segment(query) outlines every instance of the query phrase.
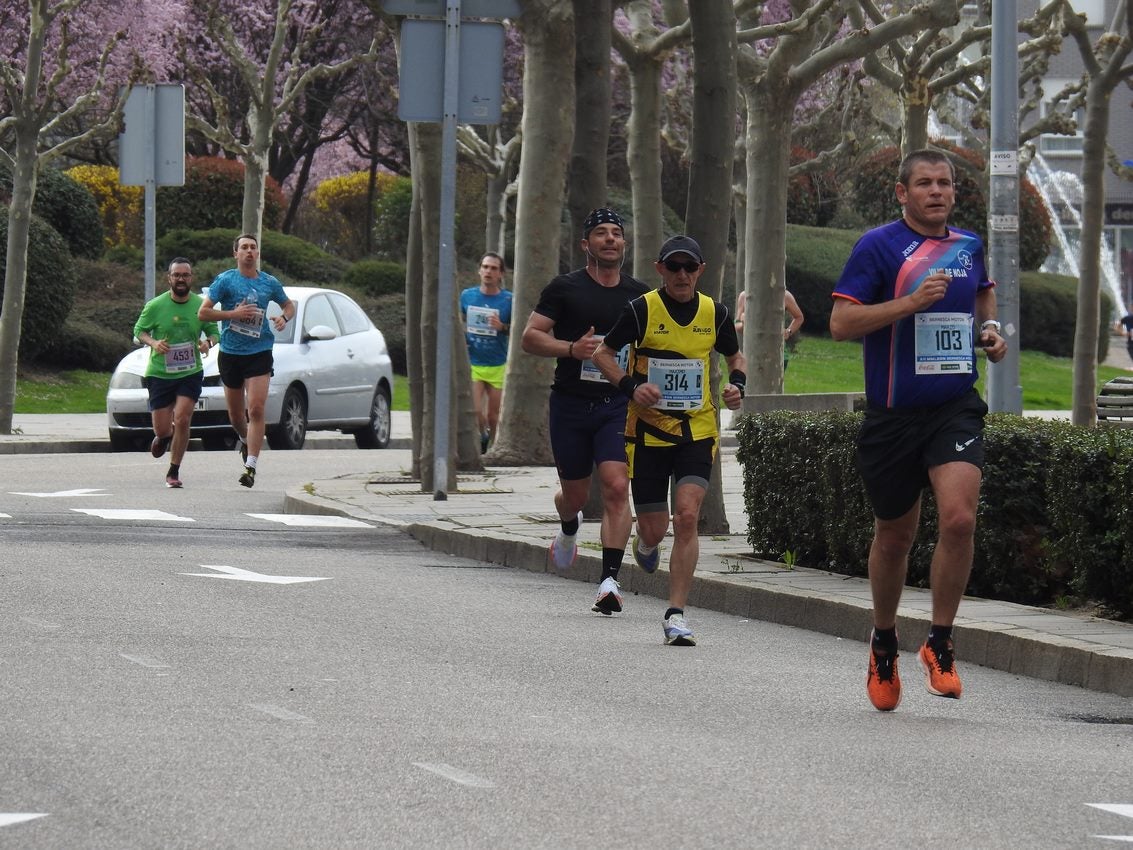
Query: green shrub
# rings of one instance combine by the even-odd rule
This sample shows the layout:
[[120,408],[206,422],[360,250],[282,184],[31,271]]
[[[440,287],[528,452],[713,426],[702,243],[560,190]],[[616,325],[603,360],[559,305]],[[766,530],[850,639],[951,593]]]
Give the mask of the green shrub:
[[125,334],[91,319],[83,317],[71,317],[64,323],[60,336],[48,346],[39,358],[39,362],[61,369],[82,369],[93,371],[111,372],[125,354],[135,347],[132,342],[132,326],[138,315],[132,314],[129,324],[130,328]]
[[[245,168],[241,162],[217,157],[189,157],[186,161],[184,186],[158,186],[156,205],[156,231],[158,238],[175,229],[203,230],[239,226],[243,219],[244,179]],[[266,228],[279,228],[287,204],[277,181],[269,176],[266,180],[262,226]]]
[[412,184],[410,178],[398,176],[383,193],[376,203],[375,217],[374,254],[379,257],[402,263],[406,262],[409,228],[409,220],[412,203]]
[[355,263],[347,270],[342,279],[343,284],[374,296],[379,296],[404,292],[405,288],[406,270],[403,264],[379,260],[362,260]]
[[[340,280],[349,265],[346,261],[332,256],[307,241],[266,229],[261,235],[261,255],[264,268],[277,269],[283,283],[309,282],[318,285],[331,285]],[[202,231],[172,230],[157,241],[158,268],[164,268],[173,257],[186,256],[197,265],[203,260],[226,260],[230,269],[236,267],[231,244],[241,232],[236,229],[214,228]],[[208,282],[200,272],[194,275],[201,286]]]
[[[828,225],[836,212],[838,195],[836,180],[833,172],[827,170],[810,173],[799,173],[790,177],[788,183],[787,212],[787,222],[793,224],[822,227]],[[791,147],[790,161],[792,166],[806,162],[815,158],[815,153],[800,147]]]
[[[986,461],[979,505],[973,568],[967,591],[976,596],[1033,605],[1051,604],[1061,596],[1096,602],[1120,616],[1133,615],[1133,529],[1129,507],[1133,502],[1133,430],[1111,428],[1087,429],[1008,414],[989,414],[984,434]],[[742,465],[749,540],[756,555],[780,560],[786,550],[794,553],[800,565],[851,575],[865,575],[874,520],[855,463],[855,440],[862,414],[777,412],[743,417],[738,432],[738,459]],[[909,557],[908,583],[926,587],[938,528],[935,503],[926,488],[918,536]]]
[[[33,205],[33,212],[51,226],[65,241],[72,256],[78,257],[97,258],[102,254],[104,247],[104,235],[100,213],[97,202],[89,190],[62,171],[51,167],[40,170]],[[0,158],[0,195],[9,197],[12,189],[12,177],[9,165]]]
[[[899,148],[887,147],[865,160],[855,174],[851,202],[857,211],[872,227],[899,218],[902,212],[893,190],[901,158]],[[983,158],[974,151],[939,142],[934,144],[952,154],[956,175],[956,207],[949,221],[953,226],[976,233],[987,243],[987,202],[983,187],[985,166]],[[1053,235],[1053,224],[1037,189],[1029,180],[1025,179],[1020,184],[1019,206],[1020,266],[1022,270],[1037,270],[1048,256]]]
[[[74,303],[77,281],[73,259],[62,236],[41,219],[33,215],[30,220],[30,225],[25,292],[19,349],[20,359],[33,360],[56,338]],[[8,236],[8,206],[0,206],[0,302],[1,306],[5,282]]]

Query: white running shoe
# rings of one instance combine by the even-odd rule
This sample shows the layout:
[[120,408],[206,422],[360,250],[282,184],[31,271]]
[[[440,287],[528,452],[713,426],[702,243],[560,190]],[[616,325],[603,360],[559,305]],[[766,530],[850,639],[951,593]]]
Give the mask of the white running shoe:
[[[551,562],[557,569],[564,570],[572,566],[578,556],[577,539],[577,530],[575,535],[567,535],[560,528],[549,549]],[[580,528],[583,516],[581,510],[577,516]]]
[[619,584],[613,577],[607,577],[599,586],[596,599],[592,607],[592,611],[606,615],[622,611],[622,597]]
[[696,646],[696,640],[682,613],[674,613],[663,621],[664,641],[666,645],[683,646]]

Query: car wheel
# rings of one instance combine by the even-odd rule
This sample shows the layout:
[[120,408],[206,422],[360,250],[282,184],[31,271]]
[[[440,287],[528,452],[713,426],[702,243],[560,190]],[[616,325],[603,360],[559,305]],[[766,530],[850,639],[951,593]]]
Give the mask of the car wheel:
[[357,447],[364,449],[385,449],[389,444],[391,433],[391,402],[389,390],[383,385],[379,385],[375,392],[371,407],[369,425],[353,432]]
[[109,431],[109,440],[112,452],[116,452],[131,451],[141,449],[134,435],[127,432],[112,431]]
[[278,425],[268,430],[266,435],[269,446],[276,450],[300,450],[303,446],[307,429],[307,407],[304,395],[297,387],[291,387],[285,392],[280,421]]

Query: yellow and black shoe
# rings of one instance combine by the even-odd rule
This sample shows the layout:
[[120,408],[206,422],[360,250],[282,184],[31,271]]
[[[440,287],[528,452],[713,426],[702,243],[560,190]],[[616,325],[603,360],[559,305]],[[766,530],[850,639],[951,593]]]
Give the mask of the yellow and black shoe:
[[251,488],[254,486],[255,480],[256,469],[252,467],[246,467],[238,482],[244,487]]

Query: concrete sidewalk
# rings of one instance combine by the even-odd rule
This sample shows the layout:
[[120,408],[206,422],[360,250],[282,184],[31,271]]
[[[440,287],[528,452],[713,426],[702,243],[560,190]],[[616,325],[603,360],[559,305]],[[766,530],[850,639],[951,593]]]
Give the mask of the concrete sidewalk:
[[[483,473],[458,475],[458,489],[439,502],[408,475],[411,465],[409,413],[394,412],[392,449],[359,452],[359,467],[366,471],[330,480],[319,480],[285,494],[286,512],[342,515],[400,527],[434,550],[539,572],[558,572],[548,565],[547,548],[558,527],[552,499],[558,485],[554,467],[489,468]],[[867,580],[756,559],[747,543],[741,468],[736,460],[733,437],[722,447],[723,493],[732,535],[701,538],[699,567],[689,605],[789,625],[865,642],[870,630],[870,594]],[[1027,676],[1133,697],[1133,625],[996,601],[965,598],[957,624],[957,658],[964,661]],[[23,433],[0,436],[0,453],[108,451],[105,415],[15,417],[14,426]],[[629,605],[654,604],[660,621],[668,588],[666,541],[660,569],[653,576],[642,573],[628,557],[619,579]],[[592,585],[578,594],[581,612],[602,571],[598,523],[586,521],[580,531],[580,555],[575,565],[560,575]],[[905,651],[912,653],[928,629],[931,602],[928,590],[907,588],[903,596],[899,625]],[[308,436],[308,448],[354,448],[352,437],[314,432]],[[1069,418],[1065,411],[1031,413],[1046,418]],[[634,595],[654,597],[657,602],[635,601]]]

